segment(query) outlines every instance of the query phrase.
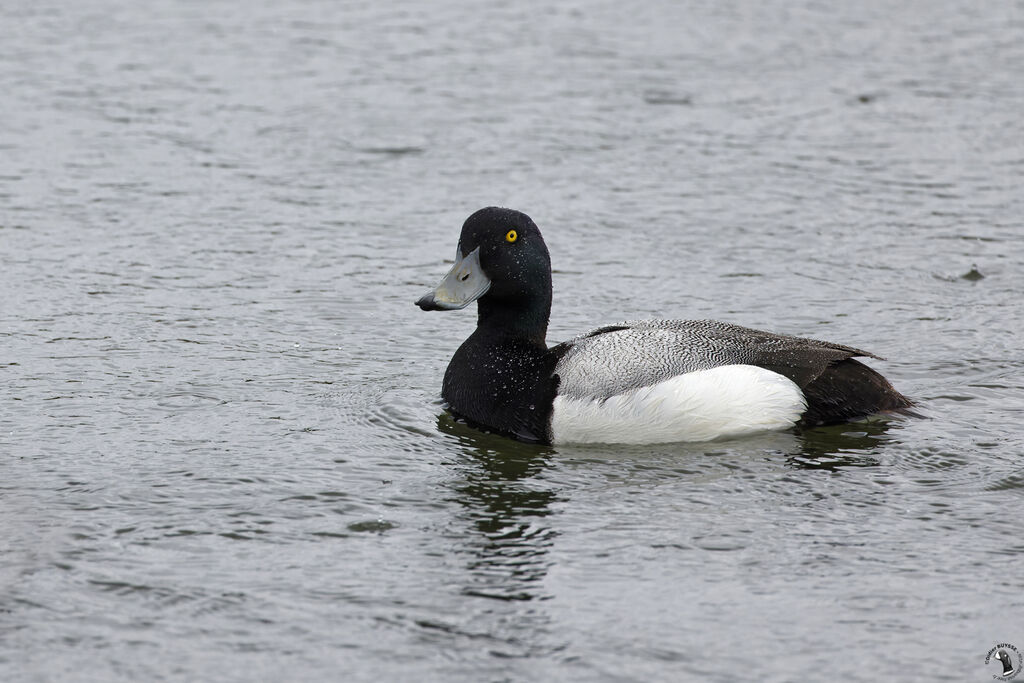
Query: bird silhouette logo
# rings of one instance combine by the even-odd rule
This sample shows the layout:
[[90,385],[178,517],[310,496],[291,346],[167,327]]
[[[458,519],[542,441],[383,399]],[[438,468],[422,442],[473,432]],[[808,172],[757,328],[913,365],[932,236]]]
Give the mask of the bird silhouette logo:
[[985,659],[986,666],[993,660],[1001,666],[1001,672],[992,675],[994,679],[1005,681],[1013,679],[1020,673],[1022,666],[1022,658],[1020,653],[1015,646],[1008,643],[999,643],[990,650]]
[[1014,672],[1014,666],[1011,658],[1008,652],[1004,649],[999,649],[994,657],[1002,664],[1003,669],[1002,676],[1005,676]]

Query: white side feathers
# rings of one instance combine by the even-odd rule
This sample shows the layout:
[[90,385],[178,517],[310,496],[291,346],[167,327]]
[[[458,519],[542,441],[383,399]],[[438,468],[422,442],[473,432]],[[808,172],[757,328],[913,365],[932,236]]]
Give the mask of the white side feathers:
[[553,443],[631,443],[700,442],[792,427],[806,408],[806,399],[797,385],[782,375],[753,365],[729,365],[682,374],[651,386],[631,390],[604,400],[558,396],[553,400],[552,425]]

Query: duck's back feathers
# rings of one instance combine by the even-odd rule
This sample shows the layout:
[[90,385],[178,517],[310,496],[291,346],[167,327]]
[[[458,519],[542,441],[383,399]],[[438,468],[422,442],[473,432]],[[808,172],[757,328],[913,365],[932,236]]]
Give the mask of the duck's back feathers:
[[645,320],[624,322],[596,329],[564,342],[552,350],[560,356],[554,370],[559,378],[558,395],[573,399],[591,398],[601,401],[639,389],[660,384],[674,377],[731,365],[756,366],[786,377],[802,390],[807,399],[807,409],[799,423],[807,425],[835,423],[883,410],[896,410],[908,408],[911,403],[877,373],[853,358],[858,356],[876,358],[873,354],[853,347],[822,341],[766,332],[716,321]]
[[588,396],[606,398],[635,388],[652,385],[677,375],[728,365],[743,364],[760,366],[782,374],[802,387],[810,383],[832,364],[857,356],[875,357],[869,353],[852,347],[826,342],[770,333],[716,321],[644,320],[624,322],[596,329],[566,341],[554,348],[561,357],[555,369],[561,379],[559,393],[576,397]]

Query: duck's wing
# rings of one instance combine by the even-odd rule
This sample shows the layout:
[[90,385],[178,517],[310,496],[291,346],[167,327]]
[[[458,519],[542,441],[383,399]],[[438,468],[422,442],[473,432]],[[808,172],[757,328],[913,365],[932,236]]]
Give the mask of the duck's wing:
[[595,329],[559,344],[551,350],[559,357],[554,370],[559,378],[558,394],[574,398],[604,399],[642,387],[651,386],[675,376],[694,371],[739,364],[759,366],[786,376],[804,390],[813,384],[827,369],[855,356],[878,357],[860,349],[828,342],[770,333],[716,321],[647,320],[624,322]]

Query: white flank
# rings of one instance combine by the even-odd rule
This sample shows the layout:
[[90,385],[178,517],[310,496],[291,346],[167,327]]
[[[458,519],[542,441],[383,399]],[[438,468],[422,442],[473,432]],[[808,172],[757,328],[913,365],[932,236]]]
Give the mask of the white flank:
[[556,397],[553,404],[552,431],[553,443],[624,443],[635,444],[708,441],[792,427],[806,408],[806,399],[796,384],[780,374],[752,365],[729,365],[707,370],[697,371],[674,377],[658,384],[633,390],[603,400]]

